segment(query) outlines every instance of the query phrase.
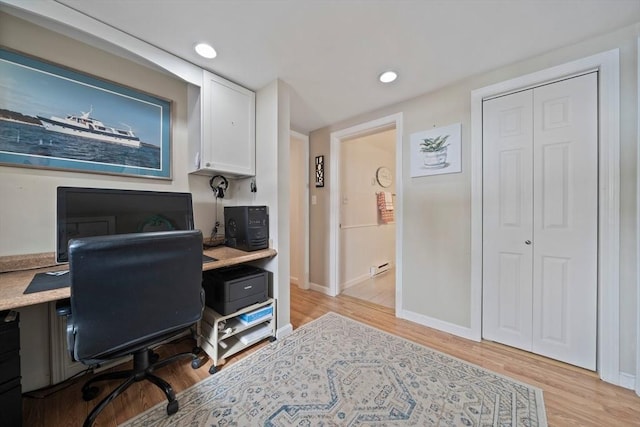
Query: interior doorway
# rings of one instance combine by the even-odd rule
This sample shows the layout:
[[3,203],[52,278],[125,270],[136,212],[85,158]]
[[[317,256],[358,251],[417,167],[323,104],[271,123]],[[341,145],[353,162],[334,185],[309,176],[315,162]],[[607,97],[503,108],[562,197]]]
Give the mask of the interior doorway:
[[372,133],[343,140],[340,146],[340,228],[339,232],[340,250],[339,293],[351,296],[390,308],[395,308],[395,224],[396,184],[394,178],[396,174],[395,165],[395,149],[396,131],[393,127]]
[[303,289],[309,289],[309,259],[308,255],[309,239],[309,209],[308,205],[309,195],[309,137],[291,130],[290,135],[290,177],[289,181],[290,189],[290,283],[294,284]]
[[[402,271],[401,241],[402,227],[402,113],[393,115],[331,133],[331,152],[329,164],[330,200],[330,261],[330,295],[335,296],[347,289],[357,291],[356,286],[371,287],[361,296],[371,298],[385,298],[383,294],[391,292],[392,298],[386,298],[386,304],[397,310],[401,307]],[[376,153],[368,152],[366,148],[367,140],[370,148],[377,144],[383,145],[385,139],[389,140],[387,149],[375,148]],[[383,219],[380,206],[386,207],[387,220]],[[387,290],[383,292],[375,288],[385,288],[385,281]],[[371,139],[381,140],[372,144]]]

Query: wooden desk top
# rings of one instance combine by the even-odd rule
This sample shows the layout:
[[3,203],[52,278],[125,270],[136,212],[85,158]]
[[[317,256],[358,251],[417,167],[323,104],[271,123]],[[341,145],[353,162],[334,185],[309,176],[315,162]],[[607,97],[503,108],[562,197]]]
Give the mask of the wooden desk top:
[[271,248],[249,252],[244,251],[224,246],[220,246],[215,248],[204,250],[204,255],[217,259],[216,261],[207,262],[203,264],[203,271],[220,268],[252,261],[267,258],[271,258],[277,254],[276,250]]
[[[33,278],[35,274],[49,271],[66,270],[68,265],[57,265],[41,268],[36,268],[25,270],[0,273],[0,311],[53,301],[70,297],[70,288],[68,287],[46,291],[27,294],[23,293]],[[273,249],[265,249],[251,252],[247,252],[223,246],[205,250],[204,255],[217,259],[203,264],[203,271],[215,269],[271,257],[278,253]],[[22,265],[17,265],[18,269],[23,268]]]

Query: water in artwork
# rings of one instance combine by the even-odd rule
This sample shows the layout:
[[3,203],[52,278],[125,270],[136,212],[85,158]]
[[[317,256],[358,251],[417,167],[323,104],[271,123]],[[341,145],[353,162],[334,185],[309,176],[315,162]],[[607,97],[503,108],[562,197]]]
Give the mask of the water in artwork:
[[49,158],[54,158],[133,167],[155,169],[160,169],[160,148],[150,144],[142,143],[139,148],[106,142],[88,138],[49,131],[39,125],[7,120],[0,120],[0,152],[24,155],[26,164]]

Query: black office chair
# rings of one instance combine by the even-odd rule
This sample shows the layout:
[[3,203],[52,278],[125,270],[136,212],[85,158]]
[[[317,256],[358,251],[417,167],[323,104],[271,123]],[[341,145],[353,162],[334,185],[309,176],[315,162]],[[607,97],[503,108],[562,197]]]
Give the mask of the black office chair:
[[85,420],[84,426],[90,426],[104,407],[134,382],[148,380],[163,390],[168,399],[167,414],[171,415],[178,411],[179,405],[171,385],[152,373],[156,370],[180,358],[191,357],[193,369],[200,367],[201,361],[194,352],[180,353],[159,362],[150,347],[191,328],[201,318],[204,307],[204,293],[202,287],[202,236],[199,230],[128,234],[85,238],[69,241],[69,271],[71,283],[70,310],[58,310],[67,316],[67,333],[68,347],[73,359],[91,365],[133,354],[133,370],[103,373],[92,378],[82,387],[83,399],[92,400],[99,390],[91,384],[101,380],[127,379],[96,406]]

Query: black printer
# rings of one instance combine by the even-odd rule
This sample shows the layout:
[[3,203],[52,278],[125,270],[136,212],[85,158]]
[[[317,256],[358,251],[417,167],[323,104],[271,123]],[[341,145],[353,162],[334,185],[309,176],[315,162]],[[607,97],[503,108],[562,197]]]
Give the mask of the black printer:
[[235,312],[247,306],[263,302],[268,299],[268,271],[256,267],[241,265],[205,271],[203,275],[203,287],[205,291],[205,301],[206,305],[212,308],[221,315],[227,315]]

